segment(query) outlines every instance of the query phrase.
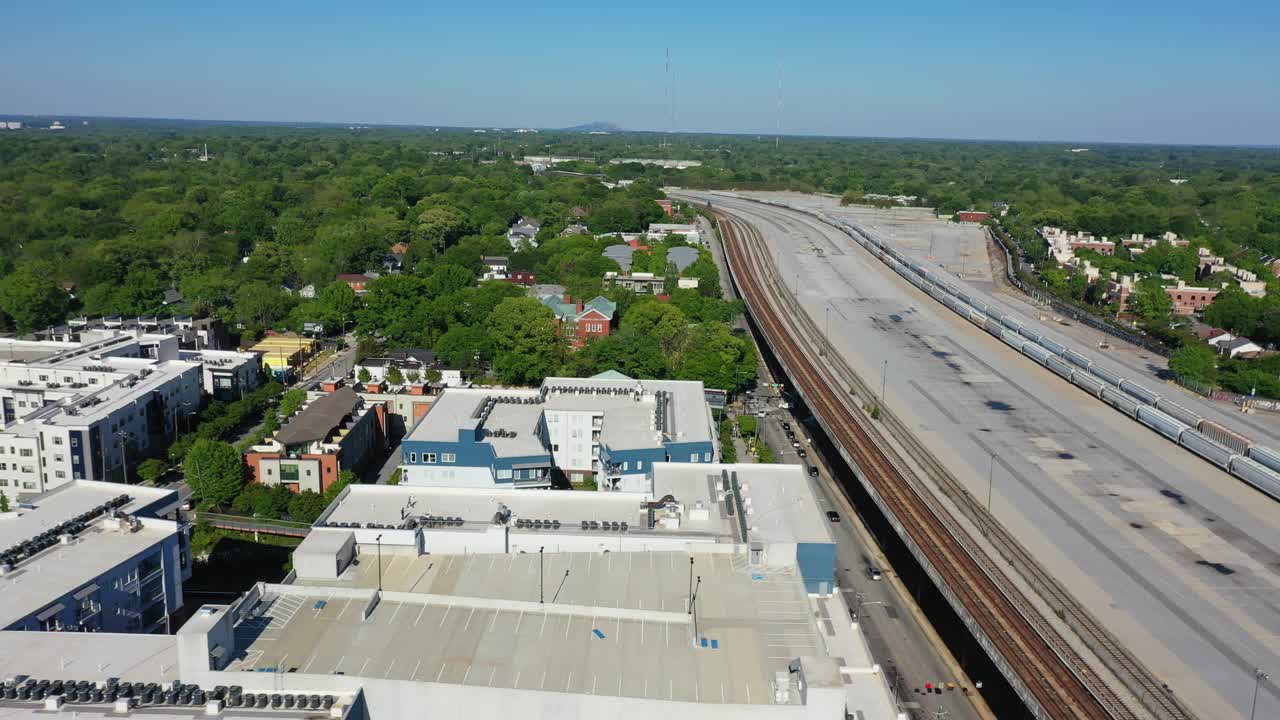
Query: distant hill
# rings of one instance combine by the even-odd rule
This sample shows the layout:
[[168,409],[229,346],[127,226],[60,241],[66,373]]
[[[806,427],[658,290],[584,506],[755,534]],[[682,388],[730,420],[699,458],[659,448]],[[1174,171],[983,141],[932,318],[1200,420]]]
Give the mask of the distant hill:
[[592,122],[571,127],[564,128],[565,131],[574,132],[624,132],[623,128],[615,123],[599,121]]

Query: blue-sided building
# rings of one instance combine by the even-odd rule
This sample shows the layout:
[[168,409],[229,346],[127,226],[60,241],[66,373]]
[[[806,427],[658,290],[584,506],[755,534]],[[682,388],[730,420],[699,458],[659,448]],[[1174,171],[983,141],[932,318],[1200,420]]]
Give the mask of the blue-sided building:
[[614,372],[593,378],[549,378],[537,389],[454,388],[446,390],[402,443],[402,484],[443,487],[547,487],[558,470],[574,483],[593,479],[601,490],[645,491],[648,473],[657,462],[712,463],[718,459],[717,437],[713,416],[705,400],[702,382],[634,380]]

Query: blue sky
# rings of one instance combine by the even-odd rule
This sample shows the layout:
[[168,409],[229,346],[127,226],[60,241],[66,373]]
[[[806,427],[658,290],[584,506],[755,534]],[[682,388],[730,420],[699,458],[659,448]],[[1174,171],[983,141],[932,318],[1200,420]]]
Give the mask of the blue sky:
[[631,129],[666,129],[664,48],[672,49],[678,130],[772,134],[775,124],[778,62],[783,61],[783,133],[929,137],[1241,144],[1280,144],[1280,2],[1221,0],[1217,3],[1137,0],[1045,2],[776,2],[518,3],[501,0],[443,5],[435,2],[220,1],[211,3],[63,1],[7,3],[0,10],[0,113],[90,115],[361,123],[558,127],[603,119]]

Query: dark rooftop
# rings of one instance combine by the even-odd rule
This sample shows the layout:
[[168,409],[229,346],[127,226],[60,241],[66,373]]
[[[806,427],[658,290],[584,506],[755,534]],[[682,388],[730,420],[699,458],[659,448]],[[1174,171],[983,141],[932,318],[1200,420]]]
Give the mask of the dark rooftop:
[[349,387],[344,386],[313,401],[291,420],[277,433],[276,438],[280,443],[287,445],[303,444],[323,440],[357,407],[361,400],[355,391]]

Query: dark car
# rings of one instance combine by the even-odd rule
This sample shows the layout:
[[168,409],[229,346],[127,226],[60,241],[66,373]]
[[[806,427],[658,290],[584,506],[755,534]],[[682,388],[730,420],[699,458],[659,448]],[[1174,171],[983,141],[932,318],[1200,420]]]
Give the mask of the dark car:
[[791,426],[789,422],[782,422],[781,427],[789,433],[791,432]]
[[807,472],[809,476],[814,477],[818,477],[819,473],[818,469],[814,466],[810,465],[807,468]]
[[798,450],[798,456],[801,458],[806,458],[807,456],[807,451],[802,448]]
[[827,518],[832,522],[840,522],[840,516],[836,511],[830,510],[825,513]]

